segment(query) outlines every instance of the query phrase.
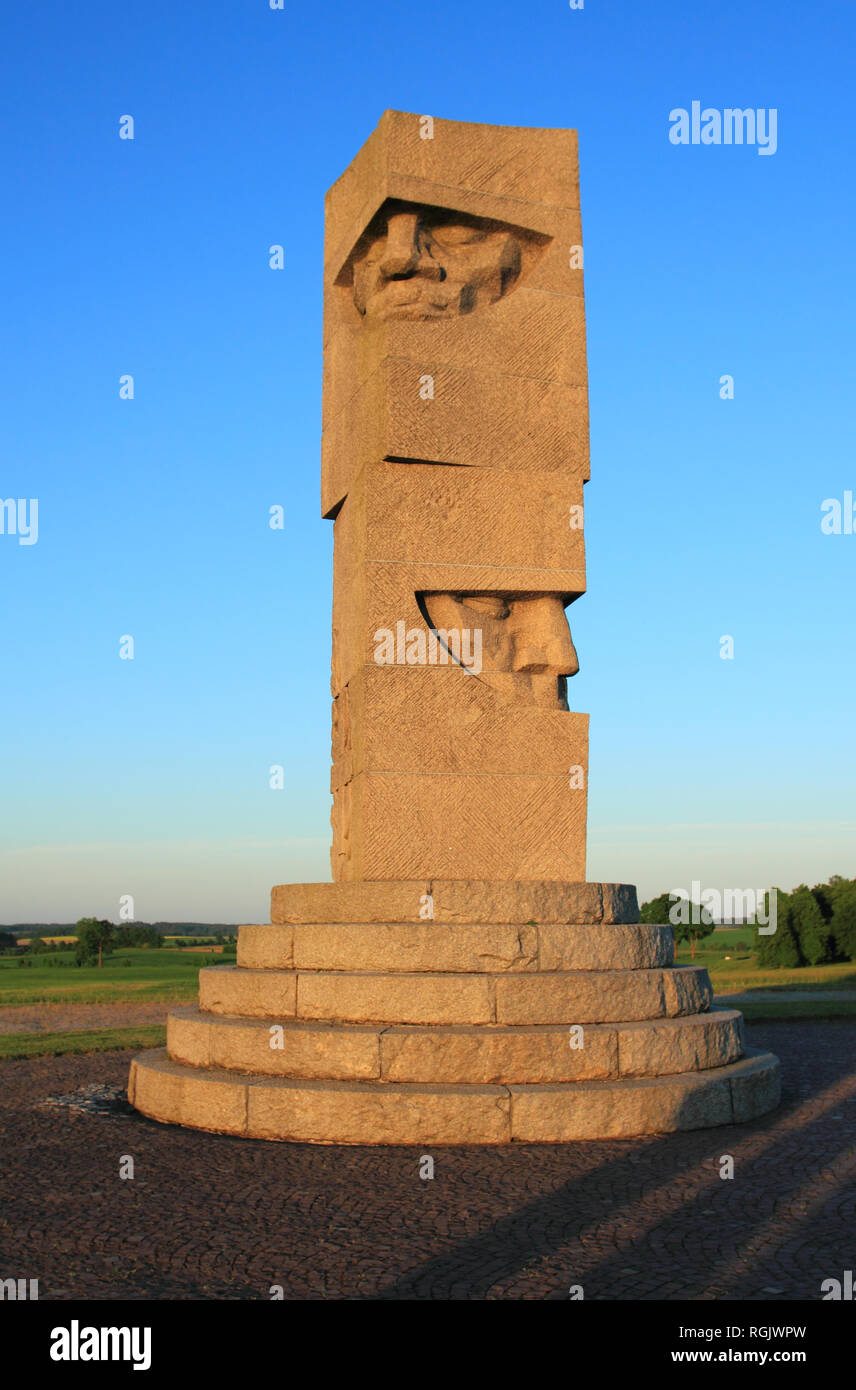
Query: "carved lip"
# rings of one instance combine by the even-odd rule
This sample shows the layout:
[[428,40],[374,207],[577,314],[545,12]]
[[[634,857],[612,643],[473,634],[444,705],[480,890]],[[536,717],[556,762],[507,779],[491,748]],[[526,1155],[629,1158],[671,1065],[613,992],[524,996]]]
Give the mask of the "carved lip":
[[406,301],[400,301],[382,310],[383,316],[388,317],[394,316],[401,311],[417,306],[441,315],[448,309],[447,305],[439,306],[420,296]]
[[449,302],[439,304],[431,297],[430,292],[418,291],[402,298],[400,294],[390,292],[388,288],[377,292],[371,296],[367,307],[380,317],[389,318],[404,314],[416,307],[433,316],[440,316],[447,313],[450,307]]

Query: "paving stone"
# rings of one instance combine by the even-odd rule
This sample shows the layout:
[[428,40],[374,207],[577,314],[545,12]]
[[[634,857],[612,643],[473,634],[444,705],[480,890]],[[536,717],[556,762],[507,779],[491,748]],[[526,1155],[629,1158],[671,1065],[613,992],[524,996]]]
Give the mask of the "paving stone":
[[[571,1283],[583,1284],[586,1300],[751,1300],[769,1322],[769,1304],[820,1299],[822,1281],[853,1267],[853,1190],[856,1183],[856,1024],[851,1020],[748,1023],[748,1041],[781,1057],[784,1085],[781,1106],[755,1121],[628,1140],[595,1140],[572,1144],[369,1147],[266,1143],[153,1122],[138,1114],[95,1113],[41,1103],[95,1086],[121,1091],[128,1079],[129,1052],[29,1059],[0,1063],[0,1221],[5,1273],[39,1278],[41,1299],[269,1300],[271,1284],[282,1284],[288,1300],[567,1300]],[[119,1180],[121,1155],[135,1157],[134,1181]],[[719,1178],[722,1154],[735,1157],[734,1180]],[[418,1176],[425,1152],[436,1162],[433,1181]]]

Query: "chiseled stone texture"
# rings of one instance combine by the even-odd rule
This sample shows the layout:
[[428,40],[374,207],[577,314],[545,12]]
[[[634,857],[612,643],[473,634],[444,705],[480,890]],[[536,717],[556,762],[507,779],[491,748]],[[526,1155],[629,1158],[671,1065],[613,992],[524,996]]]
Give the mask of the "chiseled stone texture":
[[600,972],[573,972],[503,977],[496,980],[496,1021],[511,1023],[592,1023],[670,1017],[680,1013],[703,1012],[710,989],[707,973],[702,967],[687,967],[688,979],[679,993],[667,986],[674,969]]
[[420,974],[416,975],[332,972],[299,972],[297,989],[297,1010],[300,1017],[354,1021],[378,1021],[408,1023],[487,1023],[494,1019],[493,977],[483,974]]
[[619,1068],[622,1076],[635,1077],[654,1076],[722,1067],[739,1059],[743,1053],[742,1015],[734,1009],[714,1009],[707,1013],[673,1018],[667,1021],[624,1024],[617,1029]]
[[712,986],[706,969],[692,965],[682,965],[663,972],[666,1012],[670,1016],[700,1013],[709,1008],[713,997]]
[[191,1127],[239,1135],[247,1134],[247,1103],[246,1086],[234,1076],[212,1070],[198,1071],[171,1061],[162,1050],[152,1050],[132,1061],[128,1092],[130,1102],[145,1115],[166,1123],[177,1123]]
[[[585,386],[519,376],[513,396],[509,398],[507,379],[498,373],[444,363],[436,350],[422,358],[386,357],[325,429],[322,442],[322,459],[332,477],[338,472],[343,458],[348,458],[351,489],[358,470],[384,458],[433,459],[436,464],[454,464],[459,460],[472,466],[468,470],[495,479],[499,488],[519,483],[520,469],[529,477],[580,486],[588,471],[588,437]],[[472,407],[472,397],[478,395],[510,446],[499,453],[493,447],[493,435],[479,429],[480,419]],[[426,374],[434,377],[434,395],[429,411],[420,395],[420,378]]]
[[537,926],[538,952],[538,969],[542,971],[585,970],[639,970],[671,966],[674,959],[674,939],[671,927],[645,924],[615,924],[581,925],[542,923]]
[[381,1072],[383,1079],[395,1082],[492,1083],[571,1081],[616,1075],[618,1050],[616,1032],[605,1028],[586,1030],[582,1048],[571,1048],[568,1028],[553,1025],[526,1027],[460,1025],[418,1029],[402,1027],[386,1028],[381,1037]]
[[172,1059],[196,1067],[208,1067],[212,1062],[210,1039],[213,1015],[204,1013],[194,1007],[172,1008],[167,1018],[167,1052]]
[[425,920],[426,900],[430,898],[435,922],[524,924],[531,923],[638,923],[638,906],[635,887],[631,885],[580,882],[444,880],[423,879],[412,881],[368,881],[276,885],[271,892],[271,923],[417,923]]
[[284,1082],[275,1087],[256,1082],[248,1090],[248,1131],[256,1137],[325,1143],[417,1144],[446,1143],[506,1143],[509,1139],[509,1096],[504,1087],[447,1087],[393,1086],[369,1082],[358,1085],[318,1081],[299,1084]]
[[754,1118],[775,1107],[779,1098],[779,1062],[772,1054],[751,1050],[745,1059],[711,1071],[616,1082],[591,1082],[569,1087],[553,1086],[512,1087],[512,1140],[534,1142],[631,1137],[641,1134],[711,1127]]
[[567,1087],[548,1085],[536,1087],[512,1087],[512,1138],[524,1142],[537,1142],[622,1137],[645,1133],[728,1124],[732,1117],[731,1096],[728,1078],[719,1073],[684,1074],[646,1080],[598,1081]]
[[[562,1024],[630,1021],[706,1011],[711,993],[706,969],[697,965],[656,970],[617,971],[420,973],[355,971],[256,971],[233,967],[209,967],[200,971],[200,1008],[213,1013],[269,1018],[273,1023],[289,1017],[360,1022]],[[670,987],[671,976],[679,972],[682,978],[679,989]]]
[[208,1065],[228,1071],[297,1078],[345,1080],[376,1079],[380,1076],[380,1026],[290,1020],[273,1036],[268,1021],[202,1014],[197,1008],[171,1010],[167,1025],[167,1052],[174,1061],[201,1067]]
[[700,1016],[625,1024],[593,1024],[571,1031],[566,1025],[438,1024],[421,1025],[359,1024],[327,1020],[286,1022],[272,1035],[268,1021],[209,1014],[189,1007],[173,1009],[168,1019],[167,1052],[173,1060],[191,1065],[264,1075],[314,1079],[375,1079],[421,1083],[540,1083],[655,1075],[721,1067],[742,1056],[741,1017],[735,1010],[717,1010]]
[[[572,882],[585,878],[585,791],[569,791],[568,766],[586,766],[588,751],[579,751],[579,723],[587,731],[587,718],[569,715],[565,733],[571,749],[554,774],[491,773],[473,768],[465,772],[359,772],[349,785],[351,856],[347,866],[348,881],[412,880],[438,874],[451,881],[463,881],[468,875],[486,883],[505,874],[509,883],[540,879]],[[447,708],[447,724],[454,714]],[[555,712],[539,711],[546,718]],[[443,673],[433,672],[439,682]]]
[[468,926],[429,922],[415,924],[315,925],[294,925],[294,964],[297,969],[328,970],[358,970],[400,972],[484,972],[531,970],[537,969],[538,936],[536,928],[527,925],[495,924]]
[[369,1081],[311,1081],[251,1076],[211,1069],[203,1071],[175,1062],[162,1050],[150,1050],[132,1061],[128,1098],[142,1113],[166,1122],[246,1136],[300,1142],[382,1144],[549,1142],[624,1137],[725,1124],[762,1115],[778,1103],[778,1060],[769,1053],[753,1051],[744,1060],[710,1071],[643,1079],[501,1086],[416,1084]]
[[[573,264],[567,248],[581,245],[576,131],[486,125],[434,119],[434,139],[421,139],[419,115],[389,110],[326,196],[322,511],[329,516],[353,484],[354,474],[366,457],[385,455],[488,468],[551,469],[588,477],[588,435],[582,268]],[[465,314],[456,305],[425,323],[417,309],[387,317],[357,303],[354,254],[356,244],[389,199],[429,217],[440,210],[482,220],[518,243],[519,270],[487,303],[473,302]],[[410,362],[441,377],[430,409],[398,379]],[[447,285],[455,279],[456,256],[442,272]],[[572,399],[555,400],[555,390],[564,386],[575,389]],[[442,248],[432,250],[432,260],[444,255]],[[479,257],[477,246],[464,254]]]
[[253,1017],[267,1017],[274,1021],[294,1017],[296,1012],[297,973],[286,971],[249,971],[230,966],[199,969],[199,1005],[202,1010]]
[[746,1122],[777,1107],[781,1098],[781,1070],[777,1059],[768,1053],[760,1053],[754,1049],[746,1049],[746,1059],[744,1064],[734,1070],[730,1080],[733,1106],[733,1120],[738,1123]]
[[[564,609],[585,591],[582,489],[589,472],[586,346],[582,272],[569,248],[580,248],[576,133],[437,121],[437,150],[414,114],[389,111],[326,198],[322,511],[334,521],[332,867],[334,880],[584,880],[588,718],[569,710],[565,682],[579,667]],[[452,681],[433,656],[378,658],[376,632],[400,628],[479,633],[478,680]]]
[[[566,470],[521,474],[494,467],[455,470],[455,487],[450,489],[448,470],[433,463],[413,463],[404,468],[382,459],[382,451],[372,451],[373,462],[365,464],[349,494],[350,503],[358,512],[368,556],[383,556],[388,564],[444,565],[461,568],[494,565],[498,527],[503,527],[504,560],[510,568],[543,571],[546,567],[580,572],[580,592],[585,588],[585,559],[582,528],[569,527],[569,509],[583,504],[583,481]],[[442,389],[451,371],[440,363],[432,373],[432,363],[386,364],[407,368],[401,380],[402,403],[424,423],[429,416],[439,435],[446,412],[454,406],[454,392]],[[427,411],[425,402],[419,399],[419,376],[426,372],[434,375],[436,397]],[[412,524],[414,515],[435,515],[442,512],[443,526],[417,527]],[[402,667],[382,672],[410,684],[408,677],[432,674]],[[544,382],[531,382],[533,389],[544,392]],[[459,384],[463,391],[469,383],[468,375]],[[493,378],[497,394],[502,385]],[[520,506],[522,492],[528,505]],[[382,667],[374,670],[380,679]]]
[[294,963],[293,946],[293,928],[291,924],[247,924],[238,927],[237,966],[254,969],[291,969]]
[[248,969],[281,969],[457,972],[480,971],[635,970],[670,966],[674,958],[672,928],[645,924],[571,925],[454,924],[438,922],[411,923],[343,923],[247,925],[239,928],[237,964]]

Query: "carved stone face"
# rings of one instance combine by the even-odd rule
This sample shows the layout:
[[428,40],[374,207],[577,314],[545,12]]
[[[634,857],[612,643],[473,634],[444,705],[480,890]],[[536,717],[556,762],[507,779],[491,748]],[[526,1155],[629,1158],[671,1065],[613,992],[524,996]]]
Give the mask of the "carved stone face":
[[525,257],[535,253],[545,239],[517,228],[447,210],[404,203],[389,203],[380,211],[355,249],[347,268],[352,279],[354,304],[366,320],[383,321],[398,319],[416,321],[467,315],[499,299],[517,282]]
[[441,631],[481,631],[481,679],[505,692],[509,697],[546,708],[568,709],[566,690],[567,677],[577,674],[579,663],[565,612],[565,601],[560,594],[476,594],[430,593],[421,596],[421,602],[432,628]]

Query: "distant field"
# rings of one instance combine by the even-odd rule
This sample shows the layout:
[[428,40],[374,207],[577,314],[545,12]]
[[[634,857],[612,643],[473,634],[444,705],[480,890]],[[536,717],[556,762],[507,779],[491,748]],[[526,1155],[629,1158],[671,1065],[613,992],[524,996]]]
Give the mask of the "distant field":
[[[856,962],[851,962],[793,969],[773,969],[757,966],[753,960],[752,947],[755,940],[755,928],[748,927],[730,931],[715,930],[712,935],[701,940],[695,952],[695,963],[705,966],[709,972],[715,993],[735,993],[762,988],[829,990],[856,989]],[[676,954],[676,963],[685,964],[692,960],[689,945],[681,945]]]
[[[163,938],[164,942],[173,943],[179,943],[189,946],[194,946],[200,943],[210,943],[213,939],[209,936],[173,935],[165,935]],[[38,939],[51,944],[74,944],[77,940],[76,935],[56,935],[42,936]],[[28,946],[34,938],[30,936],[16,938],[19,946]]]
[[[66,935],[64,936],[44,936],[40,938],[44,942],[52,944],[71,944],[76,943],[77,937],[73,935]],[[33,938],[29,937],[22,937],[17,939],[18,945],[23,946],[29,945]]]
[[[18,966],[19,957],[0,957],[0,1005],[62,1002],[75,1003],[103,1003],[131,1001],[143,999],[167,1002],[193,1001],[197,993],[198,972],[201,967],[212,964],[224,965],[234,961],[234,954],[207,954],[167,948],[153,949],[134,948],[116,952],[106,958],[103,967],[92,966],[74,967],[72,951],[51,953],[49,957],[37,956],[24,968]],[[69,961],[69,966],[51,966],[43,962],[49,959]]]

